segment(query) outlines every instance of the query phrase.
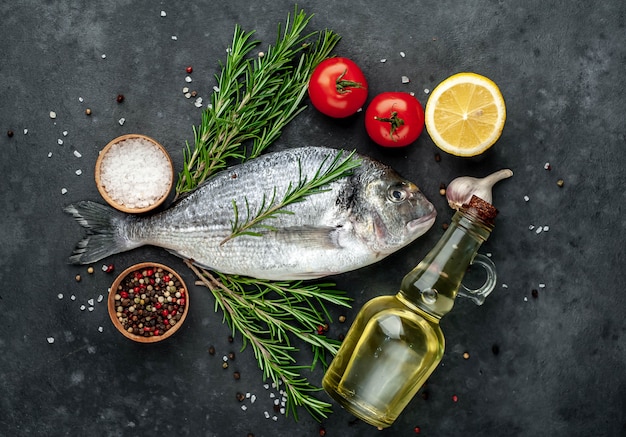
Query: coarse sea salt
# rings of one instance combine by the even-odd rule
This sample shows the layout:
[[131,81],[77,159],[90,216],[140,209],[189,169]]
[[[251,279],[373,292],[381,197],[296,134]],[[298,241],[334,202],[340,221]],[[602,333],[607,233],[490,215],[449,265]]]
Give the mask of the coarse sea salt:
[[143,138],[131,138],[113,144],[101,161],[100,174],[100,182],[107,193],[116,203],[131,208],[145,208],[155,203],[168,192],[172,179],[171,167],[168,159],[162,151],[153,143]]

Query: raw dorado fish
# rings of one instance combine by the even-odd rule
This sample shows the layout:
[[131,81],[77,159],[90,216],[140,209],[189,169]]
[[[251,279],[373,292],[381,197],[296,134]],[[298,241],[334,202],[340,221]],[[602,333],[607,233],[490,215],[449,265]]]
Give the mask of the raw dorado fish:
[[223,242],[231,233],[234,216],[233,200],[239,209],[239,221],[246,220],[246,201],[252,213],[259,209],[264,195],[270,200],[276,188],[275,200],[280,201],[290,185],[299,183],[301,175],[311,181],[316,172],[326,169],[339,154],[345,159],[349,152],[323,147],[303,147],[268,154],[222,171],[160,213],[147,217],[128,215],[94,202],[82,201],[64,208],[88,231],[69,260],[77,265],[93,263],[110,255],[146,245],[163,247],[181,258],[190,260],[197,265],[220,272],[273,280],[292,279],[312,279],[353,270],[376,262],[410,243],[427,231],[435,221],[436,210],[414,184],[401,177],[391,168],[362,155],[353,155],[362,162],[352,173],[329,184],[327,191],[310,195],[302,201],[285,207],[294,214],[280,214],[261,223],[273,228],[256,227],[261,236],[242,235]]

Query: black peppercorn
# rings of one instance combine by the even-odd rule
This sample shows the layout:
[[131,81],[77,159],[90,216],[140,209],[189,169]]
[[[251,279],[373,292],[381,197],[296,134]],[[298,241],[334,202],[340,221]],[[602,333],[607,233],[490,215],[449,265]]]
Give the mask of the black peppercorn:
[[232,336],[228,336],[228,341],[229,343],[233,343],[234,339]]
[[235,358],[235,354],[234,352],[230,352],[228,355],[228,359],[230,360],[234,360]]
[[118,94],[116,100],[118,103],[122,103],[124,100],[124,95],[122,94]]
[[532,297],[536,299],[538,296],[538,290],[536,289],[532,289],[531,293]]
[[239,392],[236,395],[236,399],[240,402],[244,401],[245,399],[245,395],[243,393]]
[[235,371],[233,374],[233,376],[235,380],[239,380],[241,376],[239,371]]
[[13,137],[14,133],[12,130],[8,130],[7,132],[7,136],[10,138]]
[[210,346],[208,350],[208,351],[210,355],[214,355],[216,351],[214,346]]

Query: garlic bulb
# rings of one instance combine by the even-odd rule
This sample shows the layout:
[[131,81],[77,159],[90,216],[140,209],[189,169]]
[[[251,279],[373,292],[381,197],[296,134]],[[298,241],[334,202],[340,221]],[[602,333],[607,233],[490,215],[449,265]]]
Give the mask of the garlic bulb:
[[492,187],[499,181],[511,177],[514,173],[509,169],[502,169],[484,178],[476,178],[467,176],[454,179],[448,186],[446,190],[446,196],[450,207],[456,210],[460,209],[463,204],[468,203],[472,196],[475,195],[488,203],[492,203]]

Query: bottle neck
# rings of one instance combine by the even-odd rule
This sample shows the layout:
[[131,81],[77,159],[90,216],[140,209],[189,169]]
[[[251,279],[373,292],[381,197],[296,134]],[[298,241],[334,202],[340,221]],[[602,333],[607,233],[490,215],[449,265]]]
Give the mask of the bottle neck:
[[417,266],[405,276],[401,284],[401,289],[397,296],[402,301],[411,307],[416,307],[434,318],[439,319],[452,309],[458,291],[467,269],[472,262],[482,244],[489,236],[493,228],[493,221],[484,219],[480,212],[470,208],[464,209],[456,212],[449,227],[435,246]]

